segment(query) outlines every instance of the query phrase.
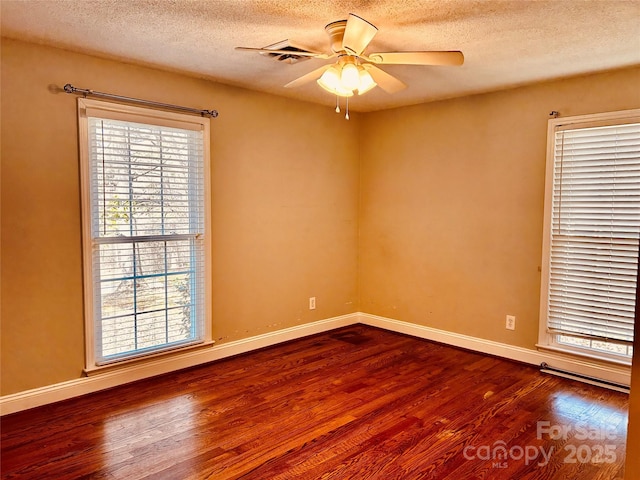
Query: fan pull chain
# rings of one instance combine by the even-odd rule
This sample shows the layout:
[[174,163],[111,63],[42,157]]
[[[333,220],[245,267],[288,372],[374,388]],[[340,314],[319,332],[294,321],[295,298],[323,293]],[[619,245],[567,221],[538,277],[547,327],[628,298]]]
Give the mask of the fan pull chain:
[[348,120],[349,120],[349,97],[346,97],[346,112],[345,119]]
[[339,97],[340,96],[336,95],[336,107],[335,111],[336,113],[340,113],[339,101]]

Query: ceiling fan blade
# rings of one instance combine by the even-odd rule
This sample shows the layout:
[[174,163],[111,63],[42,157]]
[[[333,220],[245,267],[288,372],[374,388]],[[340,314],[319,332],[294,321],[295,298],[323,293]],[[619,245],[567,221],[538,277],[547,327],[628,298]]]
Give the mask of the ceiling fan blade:
[[375,66],[370,64],[364,64],[363,66],[370,74],[374,80],[382,89],[388,93],[395,93],[407,87],[405,84],[396,78]]
[[292,88],[297,87],[318,79],[322,74],[326,70],[332,66],[332,64],[328,64],[323,66],[308,73],[290,82],[283,87],[288,88]]
[[462,65],[464,61],[464,57],[461,51],[421,51],[419,52],[399,52],[373,53],[369,55],[367,59],[372,62],[378,64],[395,64],[418,65],[448,65],[455,66]]
[[284,54],[288,55],[299,56],[305,56],[315,58],[323,59],[327,59],[336,55],[331,53],[331,55],[322,53],[309,52],[293,50],[277,50],[261,48],[245,47],[235,47],[236,50],[247,51],[252,51],[262,53]]
[[363,19],[351,13],[348,18],[343,37],[342,47],[350,54],[358,56],[363,52],[375,35],[378,29],[374,25]]

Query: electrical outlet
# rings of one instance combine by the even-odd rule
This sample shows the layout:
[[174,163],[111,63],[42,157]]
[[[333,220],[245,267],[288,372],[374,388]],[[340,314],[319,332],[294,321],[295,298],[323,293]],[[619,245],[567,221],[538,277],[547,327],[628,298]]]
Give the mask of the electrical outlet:
[[309,309],[312,310],[316,309],[316,297],[310,297],[309,300]]
[[506,329],[513,330],[515,330],[516,326],[516,317],[512,315],[507,315],[506,318]]

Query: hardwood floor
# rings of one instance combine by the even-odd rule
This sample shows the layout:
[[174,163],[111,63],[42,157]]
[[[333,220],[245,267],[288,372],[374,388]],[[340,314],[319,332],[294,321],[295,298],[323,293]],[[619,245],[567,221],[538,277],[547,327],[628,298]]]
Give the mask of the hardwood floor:
[[625,449],[628,397],[624,394],[540,373],[535,368],[365,326],[357,325],[179,372],[3,417],[1,423],[2,478],[59,479],[95,478],[116,479],[380,479],[622,479]]

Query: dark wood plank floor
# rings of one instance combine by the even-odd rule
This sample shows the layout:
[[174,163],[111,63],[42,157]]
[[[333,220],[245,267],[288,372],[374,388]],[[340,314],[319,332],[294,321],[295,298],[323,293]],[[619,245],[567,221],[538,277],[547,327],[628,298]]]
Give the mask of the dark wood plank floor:
[[627,395],[539,373],[538,369],[360,325],[322,334],[210,364],[4,417],[1,424],[2,478],[58,479],[95,478],[122,479],[156,478],[165,479],[454,479],[622,479],[627,423]]

